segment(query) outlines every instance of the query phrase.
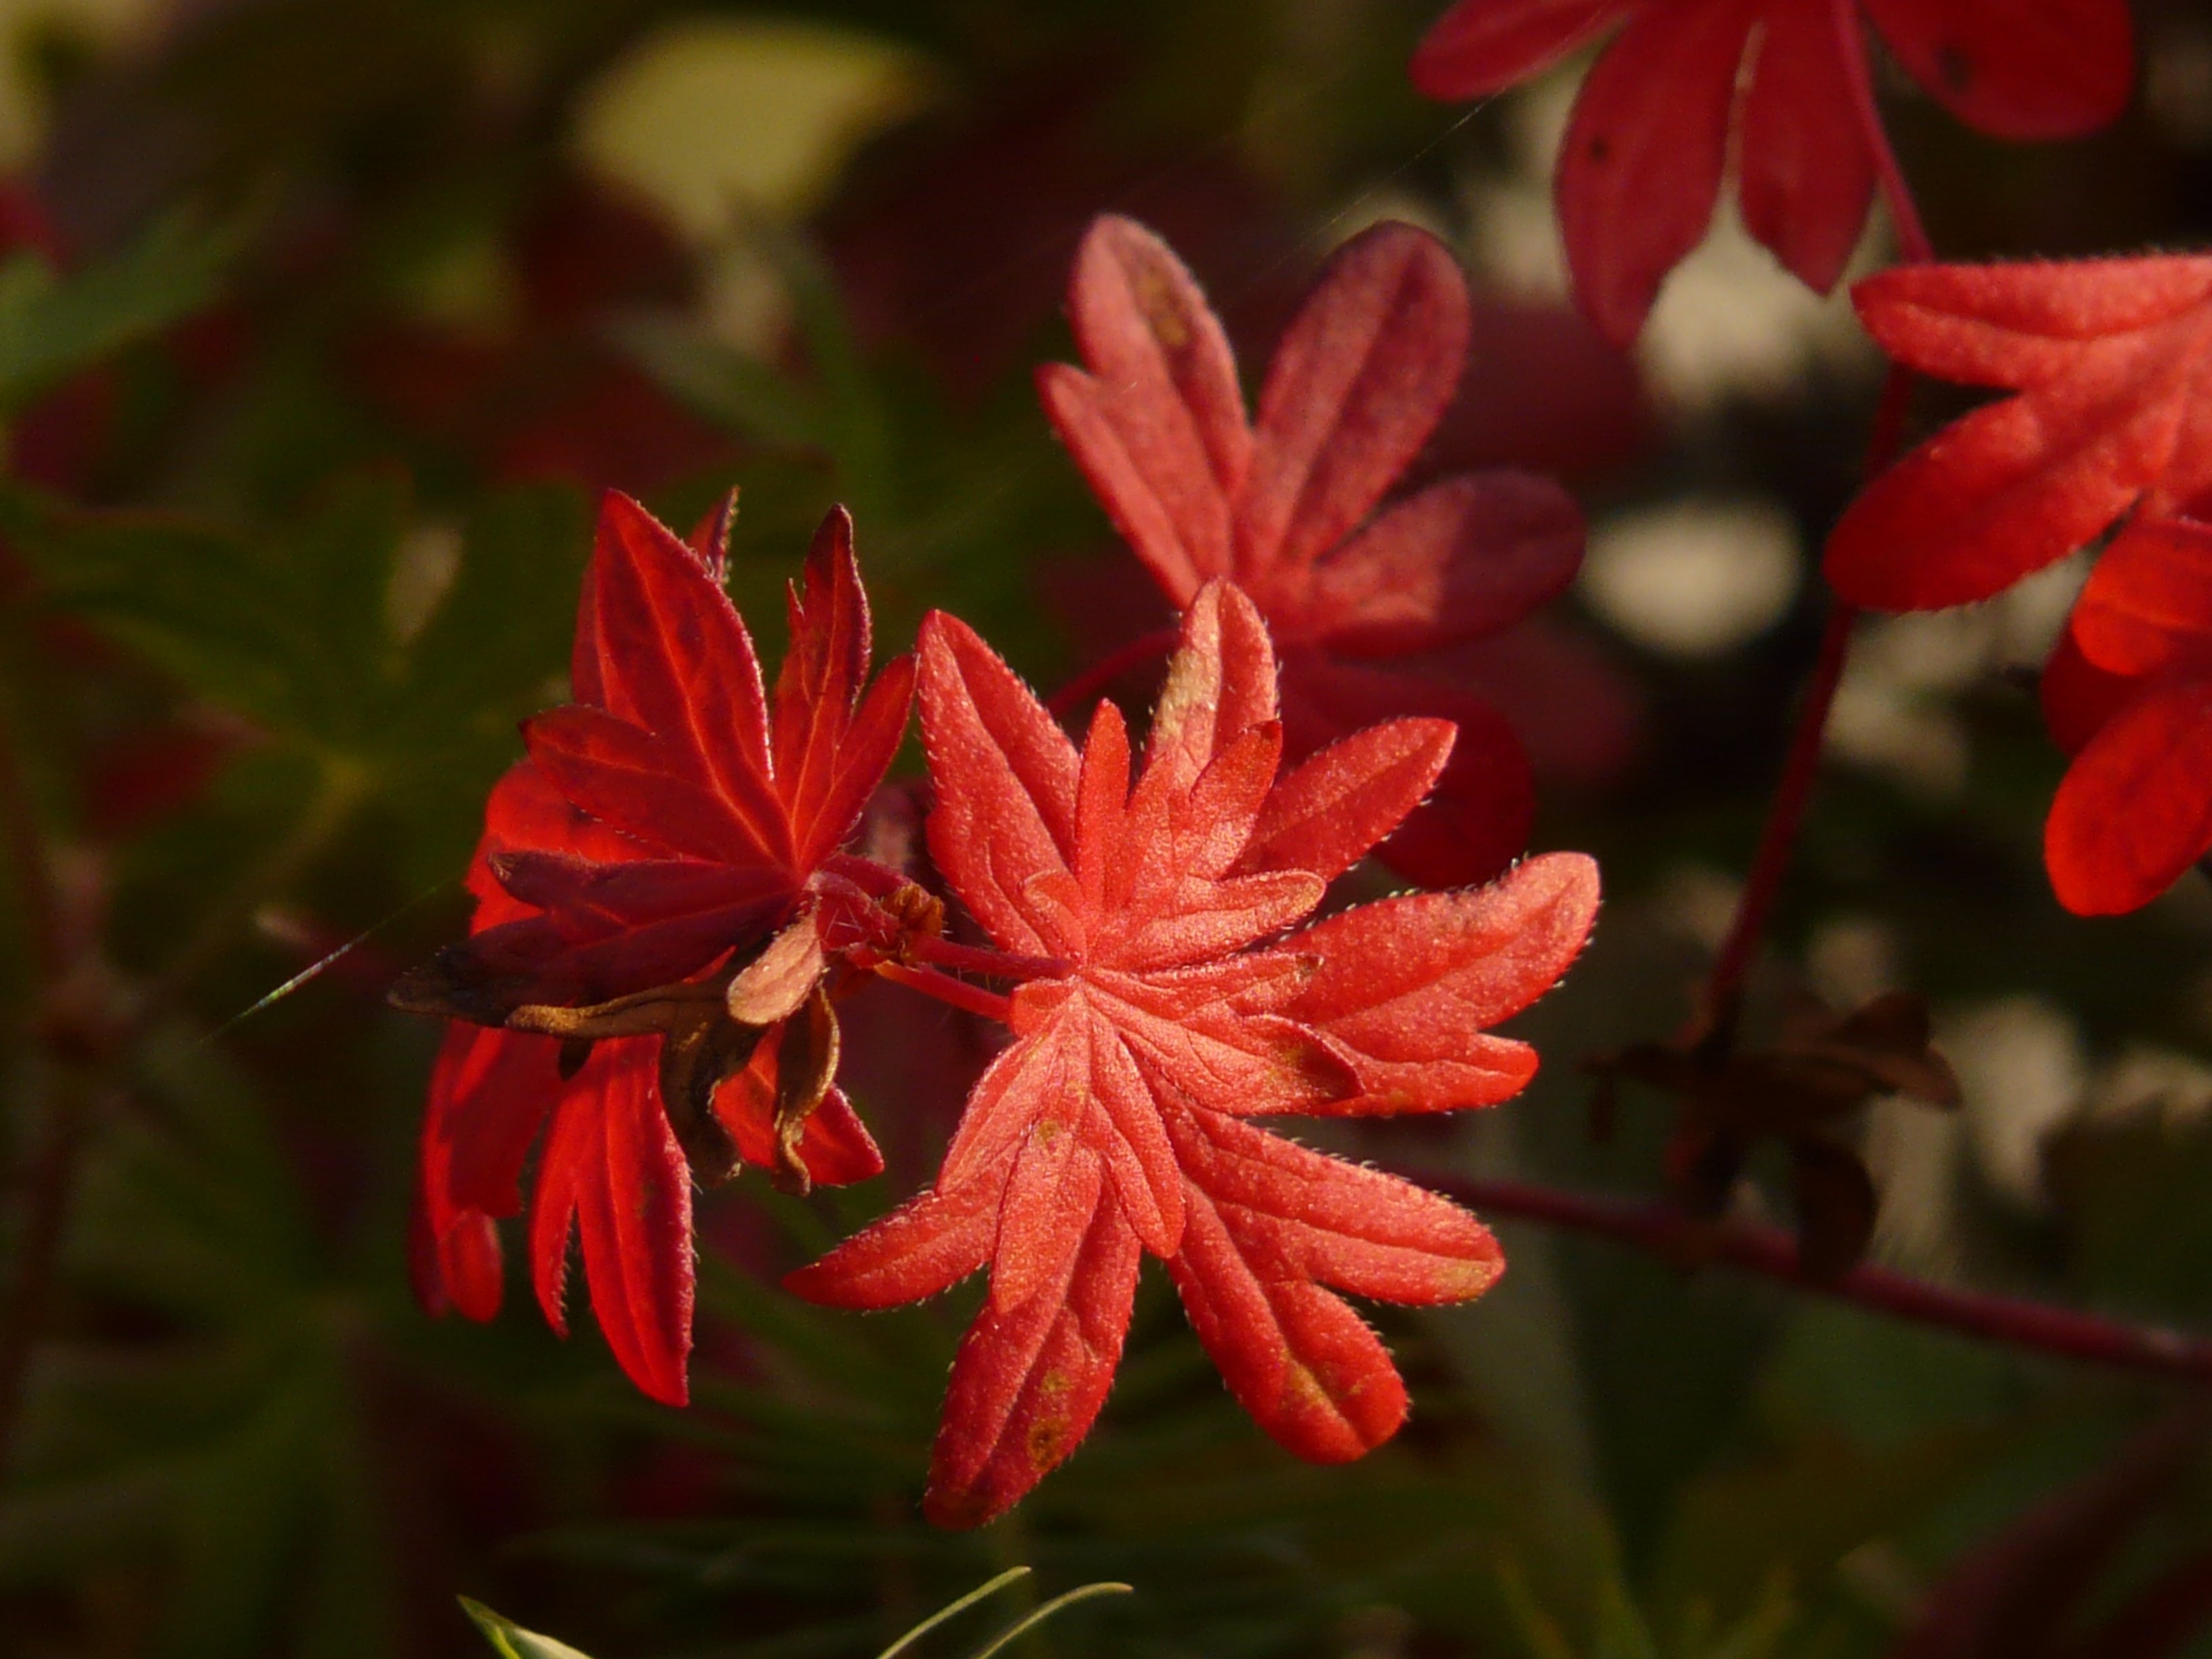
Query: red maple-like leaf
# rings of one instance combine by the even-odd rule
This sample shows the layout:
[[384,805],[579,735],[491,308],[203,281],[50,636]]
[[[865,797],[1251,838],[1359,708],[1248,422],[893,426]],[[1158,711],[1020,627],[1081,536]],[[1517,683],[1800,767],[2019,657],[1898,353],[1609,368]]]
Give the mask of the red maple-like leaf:
[[2057,897],[2077,915],[2117,914],[2148,903],[2212,849],[2212,525],[2176,517],[2135,521],[2106,550],[2082,594],[2045,678],[2044,700],[2054,733],[2074,757],[2054,799],[2045,830],[2046,863]]
[[2212,257],[2157,257],[1987,266],[1941,265],[1893,270],[1856,285],[1853,296],[1868,329],[1897,362],[1941,379],[2016,392],[1948,427],[1872,483],[1838,524],[1826,553],[1828,577],[1852,604],[1889,610],[1934,609],[1987,598],[2091,540],[2139,503],[2148,514],[2172,513],[2212,489]]
[[[529,723],[530,756],[495,789],[469,884],[479,901],[471,936],[401,982],[396,1000],[465,1018],[450,1030],[432,1079],[417,1218],[415,1276],[425,1303],[488,1319],[500,1303],[501,1265],[494,1219],[520,1212],[520,1175],[532,1144],[544,1129],[530,1233],[536,1286],[550,1322],[565,1330],[562,1294],[571,1235],[580,1231],[587,1280],[601,1328],[626,1371],[653,1397],[681,1404],[691,1327],[691,1177],[718,1179],[742,1161],[839,1183],[876,1174],[882,1162],[866,1129],[833,1084],[809,1096],[803,1121],[791,1121],[780,1074],[820,1047],[800,1008],[821,969],[813,897],[902,736],[911,696],[911,659],[895,661],[864,696],[870,650],[867,611],[842,511],[825,522],[792,601],[792,644],[772,700],[764,693],[750,638],[719,582],[727,510],[688,548],[626,497],[608,495],[585,590],[572,676],[579,702]],[[751,967],[687,1005],[691,976],[756,950]],[[554,1014],[578,1007],[590,1052],[580,1061]],[[724,1009],[759,1022],[737,1027]]]
[[1284,739],[1295,761],[1380,718],[1422,714],[1455,721],[1459,738],[1431,799],[1391,841],[1382,855],[1403,873],[1432,886],[1489,878],[1525,846],[1534,802],[1527,755],[1502,714],[1467,687],[1380,665],[1376,659],[1457,645],[1506,629],[1571,583],[1580,562],[1584,527],[1573,502],[1554,482],[1510,470],[1452,477],[1377,511],[1378,503],[1428,441],[1457,385],[1467,349],[1469,301],[1457,264],[1432,237],[1400,223],[1376,226],[1340,250],[1278,348],[1261,392],[1256,423],[1249,420],[1227,338],[1189,273],[1160,239],[1129,220],[1106,216],[1093,225],[1078,257],[1070,290],[1070,314],[1088,372],[1055,363],[1038,376],[1046,410],[1120,532],[1174,603],[1187,607],[1208,580],[1232,578],[1263,611],[1281,651]]
[[1259,611],[1235,587],[1212,583],[1192,603],[1133,787],[1129,741],[1115,708],[1102,703],[1079,754],[1013,673],[962,623],[933,614],[921,635],[923,732],[939,799],[927,830],[933,854],[952,887],[1001,948],[1057,964],[1012,995],[1012,1044],[977,1082],[933,1188],[789,1280],[802,1295],[839,1306],[876,1309],[931,1296],[988,1262],[991,1291],[954,1364],[926,1509],[940,1524],[974,1525],[1005,1510],[1074,1449],[1101,1408],[1117,1364],[1142,1254],[1166,1260],[1192,1322],[1239,1401],[1281,1444],[1316,1462],[1353,1458],[1389,1437],[1407,1409],[1404,1388],[1378,1340],[1335,1291],[1412,1304],[1455,1303],[1480,1293],[1503,1266],[1494,1240],[1472,1215],[1410,1183],[1305,1149],[1254,1125],[1255,1116],[1443,1111],[1505,1099],[1534,1073],[1532,1050],[1482,1032],[1553,984],[1583,945],[1597,902],[1595,866],[1576,854],[1532,859],[1488,890],[1407,896],[1352,910],[1279,939],[1310,914],[1330,878],[1395,825],[1443,768],[1452,733],[1442,721],[1405,719],[1349,737],[1278,778],[1281,744],[1274,664]]
[[1910,74],[1968,125],[2002,138],[2030,140],[2072,137],[2106,125],[2124,108],[2133,77],[2133,32],[2125,0],[2042,0],[2028,7],[1988,0],[1460,0],[1430,29],[1410,66],[1416,88],[1441,100],[1483,99],[1523,81],[1618,26],[1620,33],[1595,64],[1578,96],[1559,160],[1555,192],[1578,300],[1607,336],[1624,345],[1638,332],[1665,276],[1705,238],[1732,150],[1745,227],[1799,278],[1822,293],[1834,286],[1858,240],[1874,192],[1877,161],[1860,102],[1868,73],[1861,11]]

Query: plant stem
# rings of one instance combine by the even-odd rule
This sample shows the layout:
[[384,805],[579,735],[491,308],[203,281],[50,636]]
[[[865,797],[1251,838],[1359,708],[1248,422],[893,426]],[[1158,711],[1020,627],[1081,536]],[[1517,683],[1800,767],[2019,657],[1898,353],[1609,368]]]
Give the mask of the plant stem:
[[877,975],[956,1007],[1004,1024],[1011,1022],[1011,1000],[931,968],[910,966],[895,962],[884,962],[873,968]]
[[1074,677],[1047,699],[1045,708],[1056,718],[1063,718],[1103,690],[1124,672],[1171,651],[1180,639],[1178,629],[1166,627],[1138,637]]
[[[1775,793],[1738,908],[1706,980],[1702,1012],[1706,1030],[1725,1033],[1733,1029],[1741,986],[1758,951],[1796,848],[1819,769],[1828,721],[1842,678],[1858,612],[1837,599],[1827,617]],[[1875,101],[1856,0],[1833,0],[1844,64],[1905,261],[1921,264],[1933,258],[1933,250]],[[1911,370],[1893,365],[1886,379],[1871,428],[1864,471],[1870,478],[1889,467],[1901,450],[1913,379]]]
[[1880,1266],[1860,1264],[1833,1278],[1810,1277],[1802,1269],[1796,1238],[1778,1228],[1735,1221],[1711,1222],[1693,1218],[1665,1203],[1622,1200],[1519,1182],[1402,1170],[1406,1176],[1490,1215],[1526,1219],[1615,1239],[1678,1263],[1717,1262],[1863,1309],[2014,1348],[2212,1387],[2212,1340],[2025,1299],[1941,1286]]
[[1832,15],[1838,31],[1840,56],[1860,126],[1870,149],[1879,188],[1890,213],[1903,260],[1909,264],[1927,263],[1935,258],[1929,238],[1882,121],[1872,83],[1863,27],[1859,15],[1860,0],[1832,0]]
[[1069,964],[1056,958],[1025,956],[962,944],[938,937],[917,933],[908,940],[905,948],[915,959],[945,968],[1019,981],[1063,975],[1069,971]]

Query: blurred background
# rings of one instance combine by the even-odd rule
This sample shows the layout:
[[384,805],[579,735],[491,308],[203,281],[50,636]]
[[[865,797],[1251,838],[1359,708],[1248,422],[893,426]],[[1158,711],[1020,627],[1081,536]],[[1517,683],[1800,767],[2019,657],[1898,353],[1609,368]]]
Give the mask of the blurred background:
[[[404,1257],[413,1145],[436,1027],[384,1009],[390,977],[466,925],[459,878],[520,715],[558,700],[595,491],[621,487],[680,526],[739,484],[732,590],[775,653],[782,584],[830,503],[851,505],[885,645],[903,649],[926,607],[956,609],[1048,687],[1162,617],[1037,411],[1032,367],[1073,353],[1058,305],[1081,228],[1109,209],[1158,228],[1204,282],[1253,372],[1330,248],[1382,217],[1425,225],[1459,252],[1478,291],[1472,361],[1420,473],[1515,465],[1562,477],[1591,515],[1590,556],[1572,598],[1458,662],[1518,723],[1540,771],[1538,844],[1597,853],[1609,895],[1594,951],[1520,1029],[1547,1058],[1534,1090],[1482,1121],[1337,1136],[1357,1155],[1656,1194],[1669,1107],[1631,1090],[1600,1139],[1579,1060],[1677,1029],[1735,898],[1822,614],[1816,550],[1856,484],[1880,366],[1843,301],[1808,295],[1728,222],[1673,280],[1635,356],[1607,349],[1566,301],[1547,174],[1580,65],[1474,110],[1422,102],[1403,66],[1439,0],[859,0],[763,10],[628,0],[4,0],[0,15],[0,828],[11,854],[0,929],[0,1656],[441,1656],[486,1651],[453,1604],[465,1593],[604,1658],[864,1654],[1003,1566],[1033,1564],[1038,1595],[1111,1577],[1137,1593],[1070,1612],[1043,1639],[1059,1653],[1741,1658],[1880,1654],[2033,1503],[2071,1501],[2078,1597],[2015,1644],[1923,1651],[2043,1654],[2057,1627],[2212,1581],[2212,1482],[2200,1456],[2164,1458],[2116,1510],[2081,1507],[2166,1397],[2155,1385],[1986,1346],[1509,1222],[1504,1285],[1468,1309],[1378,1314],[1417,1401],[1401,1439],[1349,1469],[1300,1467],[1237,1413],[1155,1274],[1100,1430],[1010,1521],[971,1536],[932,1533],[915,1513],[940,1389],[971,1295],[866,1320],[796,1304],[775,1277],[926,1181],[982,1040],[957,1014],[889,993],[848,1017],[849,1085],[891,1159],[886,1179],[799,1202],[749,1178],[702,1201],[702,1330],[690,1412],[657,1408],[625,1384],[586,1317],[563,1344],[517,1293],[491,1326],[428,1319],[410,1301]],[[2081,574],[2063,568],[1981,608],[1864,624],[1753,1020],[1806,991],[1844,1009],[1891,988],[1924,995],[1966,1097],[1957,1113],[1879,1101],[1856,1129],[1883,1195],[1874,1256],[1917,1274],[2191,1326],[2212,1317],[2212,896],[2199,878],[2124,921],[2065,918],[2040,872],[2039,823],[2063,763],[2037,718],[2032,680]],[[2061,148],[1984,142],[1891,76],[1887,108],[1940,252],[1953,258],[2199,246],[2212,231],[2212,16],[2193,0],[2140,0],[2142,94],[2115,129]]]

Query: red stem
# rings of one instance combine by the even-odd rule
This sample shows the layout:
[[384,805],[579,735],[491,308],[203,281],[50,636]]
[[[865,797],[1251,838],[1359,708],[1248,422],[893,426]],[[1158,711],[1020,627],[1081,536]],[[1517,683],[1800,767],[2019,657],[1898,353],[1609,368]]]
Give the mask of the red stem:
[[1832,14],[1838,28],[1844,74],[1863,133],[1869,144],[1879,187],[1892,218],[1904,263],[1931,263],[1936,254],[1882,120],[1872,83],[1864,32],[1859,14],[1860,0],[1832,0]]
[[1011,1024],[1012,1004],[1009,999],[928,967],[914,967],[894,962],[878,963],[872,971],[883,977],[958,1008],[1001,1024]]
[[915,958],[944,968],[1018,981],[1066,975],[1070,965],[1056,958],[1026,956],[960,944],[938,937],[917,934],[905,940],[905,951]]
[[1073,678],[1052,695],[1044,706],[1056,718],[1062,718],[1104,690],[1126,672],[1172,650],[1181,636],[1176,628],[1165,628],[1144,635],[1125,645]]
[[[1846,663],[1857,611],[1838,599],[1828,615],[1776,790],[1739,905],[1706,981],[1704,1012],[1709,1029],[1725,1031],[1732,1023],[1739,992],[1759,946],[1796,847],[1817,775],[1828,720]],[[1882,122],[1871,82],[1857,0],[1832,0],[1846,76],[1905,263],[1923,263],[1934,258],[1932,246]],[[1913,377],[1908,369],[1893,365],[1886,380],[1871,429],[1865,471],[1869,478],[1887,468],[1900,452]]]
[[1777,1228],[1742,1222],[1701,1222],[1666,1204],[1613,1199],[1517,1182],[1407,1171],[1407,1176],[1492,1215],[1531,1220],[1616,1239],[1680,1263],[1714,1261],[1867,1310],[2014,1347],[2203,1385],[2212,1385],[2212,1341],[2019,1298],[1952,1289],[1865,1263],[1831,1279],[1811,1278],[1802,1272],[1795,1237]]

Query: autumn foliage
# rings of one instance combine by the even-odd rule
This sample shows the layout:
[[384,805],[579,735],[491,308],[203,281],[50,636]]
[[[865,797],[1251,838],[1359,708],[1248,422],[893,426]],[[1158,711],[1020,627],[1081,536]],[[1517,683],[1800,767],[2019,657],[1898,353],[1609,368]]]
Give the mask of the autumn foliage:
[[0,1657],[198,1659],[879,1654],[1063,1654],[1646,1659],[2189,1659],[2212,1641],[2212,40],[2201,0],[1064,0],[1049,6],[111,3],[0,14]]

